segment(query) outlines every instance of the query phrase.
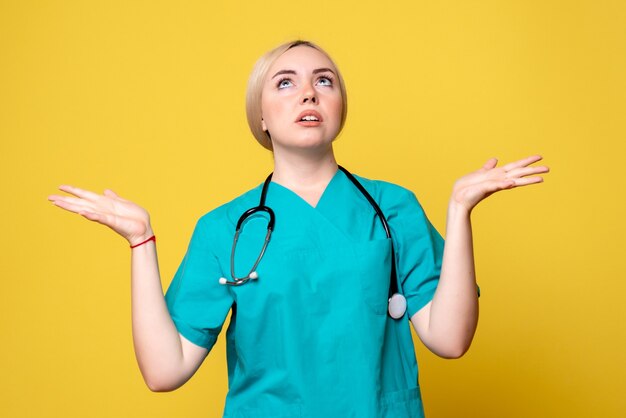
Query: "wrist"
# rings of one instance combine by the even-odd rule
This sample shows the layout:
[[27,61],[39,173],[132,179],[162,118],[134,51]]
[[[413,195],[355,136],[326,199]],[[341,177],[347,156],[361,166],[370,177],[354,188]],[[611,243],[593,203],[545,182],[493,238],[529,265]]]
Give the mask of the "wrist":
[[468,208],[464,205],[458,202],[454,199],[450,199],[448,206],[448,217],[464,217],[469,218],[471,214],[472,209]]
[[155,242],[156,244],[156,239],[155,235],[153,235],[147,239],[136,244],[131,244],[130,247],[132,249],[138,247],[151,241]]
[[134,236],[128,239],[128,242],[131,248],[139,246],[146,243],[151,240],[155,240],[155,235],[151,227],[148,227],[144,233],[140,235],[136,236]]

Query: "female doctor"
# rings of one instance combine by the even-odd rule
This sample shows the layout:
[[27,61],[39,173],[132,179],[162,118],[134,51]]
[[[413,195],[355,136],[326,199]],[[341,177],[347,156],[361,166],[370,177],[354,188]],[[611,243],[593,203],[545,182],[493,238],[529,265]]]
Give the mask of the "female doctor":
[[[139,367],[147,385],[152,391],[171,391],[181,386],[194,374],[215,343],[230,310],[231,318],[226,334],[229,387],[223,417],[308,417],[411,418],[423,416],[417,365],[408,320],[428,349],[442,358],[458,358],[468,350],[477,326],[479,289],[475,280],[470,215],[474,206],[494,192],[539,183],[549,167],[530,165],[542,159],[536,155],[498,167],[495,157],[454,183],[448,208],[445,243],[426,216],[413,193],[399,185],[352,175],[337,164],[332,145],[345,123],[348,100],[343,79],[332,59],[317,45],[303,40],[282,44],[259,59],[250,77],[247,94],[247,117],[254,137],[273,154],[274,171],[263,183],[199,218],[186,254],[164,297],[157,262],[156,243],[147,210],[107,189],[101,195],[64,184],[59,189],[74,196],[50,195],[49,199],[57,206],[107,226],[124,237],[132,247],[131,276],[133,339]],[[244,219],[239,219],[246,210],[260,206],[269,209],[256,210]]]

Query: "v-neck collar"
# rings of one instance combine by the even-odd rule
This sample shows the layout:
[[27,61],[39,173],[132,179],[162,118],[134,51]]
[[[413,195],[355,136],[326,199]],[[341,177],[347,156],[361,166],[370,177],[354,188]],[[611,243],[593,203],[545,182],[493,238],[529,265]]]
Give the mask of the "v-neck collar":
[[320,204],[328,198],[327,196],[330,192],[332,190],[333,184],[337,182],[341,171],[338,167],[337,170],[324,189],[318,200],[317,205],[313,206],[298,194],[292,190],[278,183],[271,181],[270,184],[273,187],[277,187],[284,190],[288,192],[294,196],[304,204],[314,210],[319,210]]

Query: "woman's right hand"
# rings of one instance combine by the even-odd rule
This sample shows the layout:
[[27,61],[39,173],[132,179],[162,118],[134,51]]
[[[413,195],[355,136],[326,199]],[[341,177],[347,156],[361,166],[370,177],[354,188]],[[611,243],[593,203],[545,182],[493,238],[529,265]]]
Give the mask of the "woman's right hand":
[[110,189],[105,190],[103,195],[68,185],[61,185],[58,189],[76,197],[68,196],[52,195],[48,196],[48,200],[52,201],[56,206],[78,214],[90,220],[107,226],[125,238],[131,246],[141,242],[153,235],[148,212],[137,204],[122,198]]

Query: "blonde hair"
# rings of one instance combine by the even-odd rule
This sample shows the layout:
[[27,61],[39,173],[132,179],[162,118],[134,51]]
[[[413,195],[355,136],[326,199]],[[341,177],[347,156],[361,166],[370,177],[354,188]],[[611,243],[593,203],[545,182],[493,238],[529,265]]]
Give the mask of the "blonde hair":
[[337,136],[340,133],[344,126],[347,114],[347,96],[343,78],[337,66],[329,55],[321,48],[312,42],[303,40],[297,40],[284,43],[266,53],[258,59],[254,66],[248,81],[246,96],[246,106],[247,120],[251,131],[253,135],[260,144],[268,150],[273,150],[272,145],[271,138],[268,132],[263,130],[262,125],[262,93],[263,87],[268,71],[275,61],[286,51],[294,47],[302,45],[314,48],[322,53],[331,61],[337,72],[337,76],[342,99],[342,112],[340,126]]

